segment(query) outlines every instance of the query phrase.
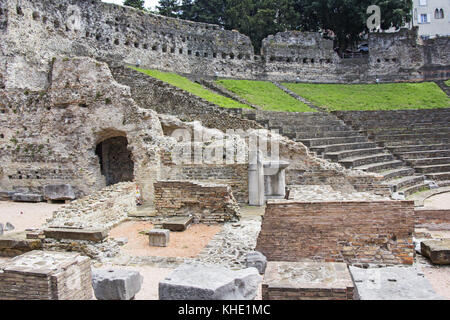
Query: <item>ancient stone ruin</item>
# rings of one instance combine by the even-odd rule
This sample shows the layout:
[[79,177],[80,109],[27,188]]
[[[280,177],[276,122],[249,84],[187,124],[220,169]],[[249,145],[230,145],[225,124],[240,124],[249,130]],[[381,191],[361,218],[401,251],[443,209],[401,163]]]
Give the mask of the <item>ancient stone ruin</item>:
[[[247,36],[212,25],[169,18],[95,0],[0,0],[0,202],[23,205],[17,215],[23,214],[27,205],[48,205],[55,209],[38,227],[8,228],[0,213],[0,258],[0,299],[91,299],[108,300],[137,300],[147,276],[126,268],[130,265],[171,269],[159,282],[155,299],[240,299],[349,300],[369,297],[363,284],[370,270],[415,267],[418,262],[417,246],[437,265],[450,264],[448,240],[435,239],[431,231],[450,225],[450,210],[419,208],[428,197],[449,191],[450,181],[450,109],[347,111],[326,112],[308,102],[314,112],[269,112],[215,86],[211,79],[224,78],[270,81],[297,100],[304,101],[280,82],[340,83],[411,82],[450,78],[449,37],[419,41],[416,29],[368,35],[370,54],[359,59],[343,59],[333,49],[333,42],[316,33],[287,31],[263,39],[261,52],[256,52]],[[246,109],[222,108],[195,95],[133,69],[138,62],[142,67],[179,73],[210,90],[247,105]],[[417,283],[417,271],[405,282]]]

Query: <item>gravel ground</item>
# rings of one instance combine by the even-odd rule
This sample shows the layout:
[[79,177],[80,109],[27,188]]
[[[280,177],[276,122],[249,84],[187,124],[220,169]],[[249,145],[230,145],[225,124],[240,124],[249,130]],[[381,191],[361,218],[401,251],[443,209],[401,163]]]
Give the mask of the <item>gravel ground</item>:
[[39,228],[45,223],[48,218],[52,217],[52,213],[60,208],[62,205],[58,204],[36,203],[26,203],[10,202],[0,201],[0,223],[6,224],[8,221],[15,226],[15,230],[8,232],[19,232],[27,230],[25,229]]

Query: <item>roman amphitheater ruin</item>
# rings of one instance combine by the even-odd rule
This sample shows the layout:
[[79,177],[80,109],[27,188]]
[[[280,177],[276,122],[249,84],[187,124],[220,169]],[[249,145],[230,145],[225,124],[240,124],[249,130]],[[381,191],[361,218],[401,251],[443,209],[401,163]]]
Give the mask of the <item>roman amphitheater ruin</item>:
[[[450,206],[433,208],[424,205],[429,197],[450,192],[450,109],[347,111],[327,111],[284,87],[283,82],[354,84],[435,81],[449,95],[444,81],[450,79],[450,39],[446,37],[418,41],[416,29],[368,35],[370,53],[362,59],[342,59],[333,49],[333,41],[311,32],[282,32],[264,39],[260,53],[256,54],[249,38],[236,31],[224,31],[218,26],[169,18],[95,0],[0,0],[0,225],[0,299],[94,299],[124,299],[139,298],[139,288],[157,293],[140,297],[159,299],[308,299],[450,299],[450,224]],[[215,79],[244,79],[272,82],[287,95],[308,104],[312,112],[269,112],[216,84]],[[177,73],[217,94],[242,103],[247,108],[225,108],[136,70],[135,66]],[[102,284],[113,276],[133,283],[134,292],[115,297]],[[51,214],[33,225],[33,213],[49,205]],[[226,292],[219,292],[207,279],[219,275]],[[156,277],[158,288],[144,288],[152,274]],[[418,289],[409,291],[401,287],[404,280]],[[378,288],[369,288],[372,274],[376,276]],[[7,215],[5,208],[18,204],[13,214]],[[237,278],[243,287],[238,290],[231,285]],[[143,276],[131,272],[138,269]]]

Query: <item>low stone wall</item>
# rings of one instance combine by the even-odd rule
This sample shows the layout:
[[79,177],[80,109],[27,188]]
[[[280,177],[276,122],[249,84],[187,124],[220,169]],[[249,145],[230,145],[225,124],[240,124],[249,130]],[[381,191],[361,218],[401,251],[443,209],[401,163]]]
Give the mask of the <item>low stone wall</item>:
[[450,210],[448,209],[440,209],[442,210],[436,209],[437,210],[429,209],[416,209],[414,212],[415,221],[416,225],[431,224],[443,224],[450,223]]
[[84,198],[79,199],[61,207],[58,211],[54,212],[53,217],[47,222],[47,226],[51,228],[65,228],[94,229],[103,230],[112,228],[127,218],[128,213],[136,210],[136,184],[131,182],[126,182],[107,187],[102,190]]
[[79,254],[33,251],[16,258],[0,266],[0,300],[92,300],[91,269],[90,259]]
[[193,215],[195,223],[222,223],[236,219],[240,217],[239,207],[234,197],[230,186],[226,185],[183,181],[161,181],[154,184],[155,192],[155,208],[159,216],[186,216]]
[[414,201],[367,201],[319,202],[271,201],[267,205],[266,210],[256,250],[262,252],[271,261],[310,261],[345,262],[351,264],[371,263],[386,264],[413,264],[414,248],[412,241],[412,235],[414,228]]

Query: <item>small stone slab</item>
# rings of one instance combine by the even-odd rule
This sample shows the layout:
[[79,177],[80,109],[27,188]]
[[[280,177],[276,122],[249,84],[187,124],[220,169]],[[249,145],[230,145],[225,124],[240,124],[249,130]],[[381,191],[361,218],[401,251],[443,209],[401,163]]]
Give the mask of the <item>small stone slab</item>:
[[11,191],[0,191],[0,201],[7,201],[12,199],[12,196],[17,192]]
[[20,193],[16,193],[12,196],[12,200],[16,202],[27,202],[36,203],[41,202],[43,201],[43,197],[39,194]]
[[262,287],[262,296],[263,300],[351,300],[355,299],[355,290],[351,275],[345,263],[300,262],[268,262],[265,278]]
[[440,240],[429,240],[421,242],[421,254],[429,258],[433,264],[444,265],[450,265],[450,239],[444,239]]
[[66,184],[62,184],[60,185],[48,185],[44,186],[44,199],[50,201],[58,201],[75,200],[76,196],[74,191],[71,185]]
[[27,239],[26,232],[18,232],[16,233],[10,233],[7,235],[0,236],[0,256],[7,257],[14,257],[30,251],[37,250],[41,250],[43,246],[41,240],[37,239]]
[[162,229],[154,229],[149,232],[149,245],[153,247],[167,247],[169,243],[170,239],[170,230]]
[[256,268],[250,268],[238,271],[234,271],[218,266],[209,267],[201,265],[182,265],[171,273],[167,278],[159,283],[159,300],[252,300],[256,297],[258,289],[262,279]]
[[44,234],[46,238],[50,238],[58,240],[64,240],[62,239],[73,240],[83,240],[87,241],[100,242],[104,240],[108,235],[108,230],[96,230],[78,229],[50,228],[44,230]]
[[108,270],[93,270],[92,275],[92,283],[95,295],[98,300],[132,300],[141,289],[143,281],[143,278],[139,272],[135,271],[116,269],[110,269]]
[[256,268],[259,272],[260,274],[264,274],[267,266],[267,258],[261,253],[257,251],[247,254],[246,259],[246,267],[248,268],[252,267]]
[[170,218],[164,221],[162,224],[163,229],[167,229],[174,232],[182,232],[186,230],[187,230],[188,226],[193,223],[194,219],[194,217],[173,217],[175,218]]

